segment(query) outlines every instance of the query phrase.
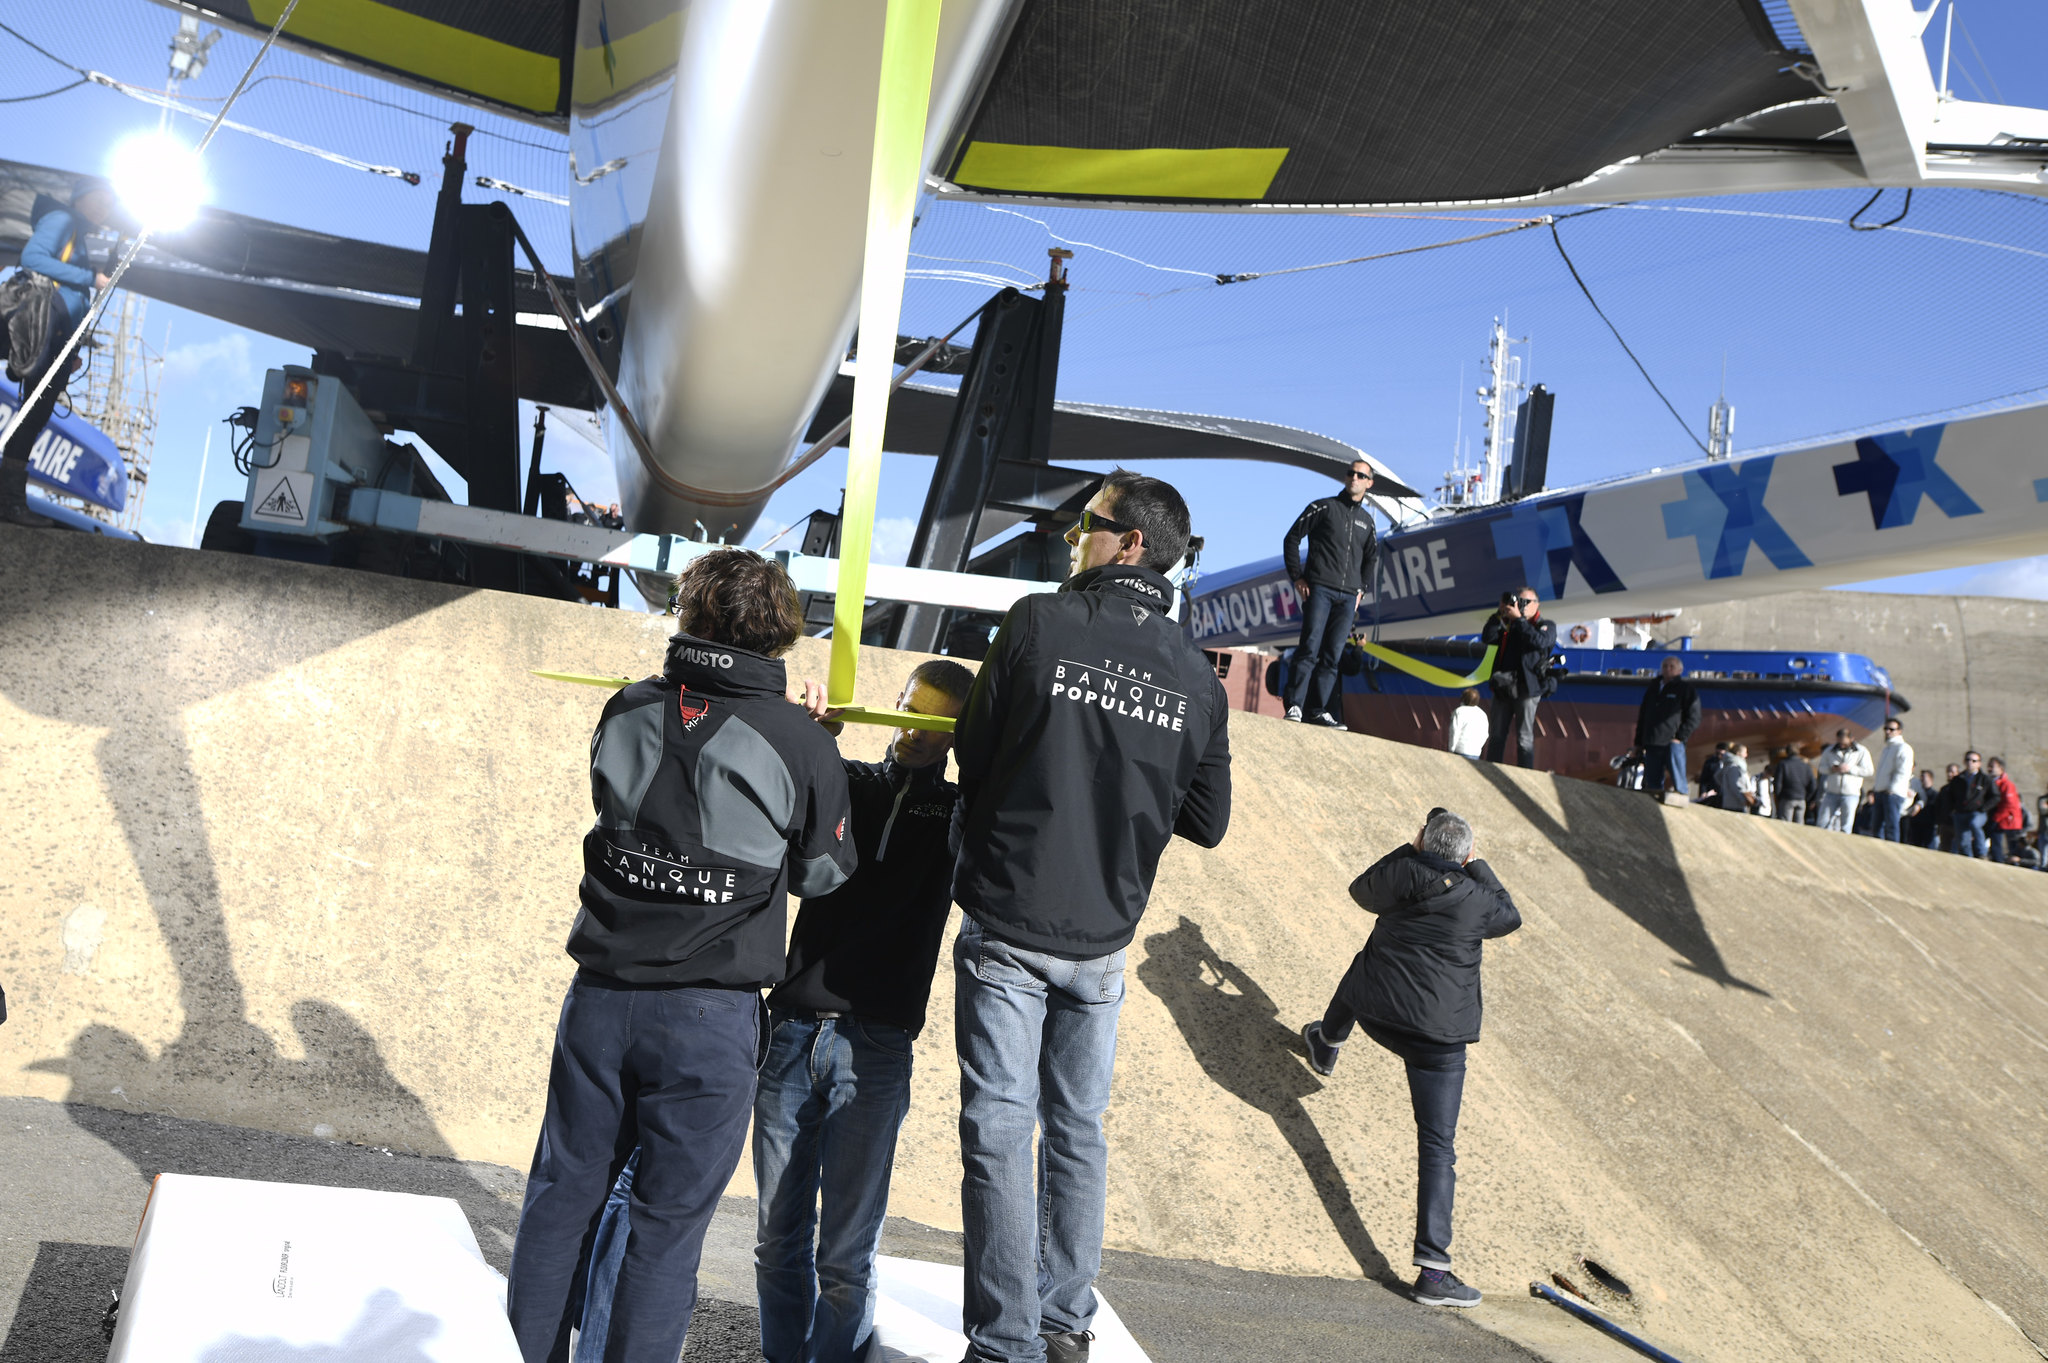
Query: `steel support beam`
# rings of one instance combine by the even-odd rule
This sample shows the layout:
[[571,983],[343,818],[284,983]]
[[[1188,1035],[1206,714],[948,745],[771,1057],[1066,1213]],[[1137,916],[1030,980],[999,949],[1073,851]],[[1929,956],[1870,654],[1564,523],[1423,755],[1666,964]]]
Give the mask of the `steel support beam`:
[[[963,571],[982,535],[982,521],[1001,466],[1006,462],[1043,464],[1050,449],[1052,409],[1064,308],[1064,285],[1057,278],[1039,301],[1011,289],[1002,290],[984,308],[973,349],[911,549],[908,567],[948,572]],[[941,639],[946,610],[930,603],[906,606],[893,635],[896,648],[932,652]]]

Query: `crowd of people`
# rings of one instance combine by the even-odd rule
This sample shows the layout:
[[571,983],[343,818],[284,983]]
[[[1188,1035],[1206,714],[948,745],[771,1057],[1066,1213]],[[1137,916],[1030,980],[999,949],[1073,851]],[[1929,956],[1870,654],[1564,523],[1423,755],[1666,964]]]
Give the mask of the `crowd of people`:
[[1887,718],[1882,725],[1883,741],[1876,756],[1845,727],[1812,759],[1790,745],[1779,746],[1754,773],[1745,743],[1720,741],[1695,774],[1697,796],[1689,793],[1684,742],[1700,727],[1702,711],[1697,691],[1684,677],[1682,659],[1667,655],[1640,705],[1633,749],[1616,763],[1619,785],[1741,812],[2040,870],[2048,870],[2042,832],[2048,816],[2048,794],[2038,798],[2031,815],[2002,758],[1969,751],[1938,780],[1931,769],[1918,769],[1901,718]]
[[[903,713],[956,719],[953,729],[899,728],[879,764],[840,757],[835,713],[815,681],[791,690],[782,658],[802,632],[796,593],[780,566],[744,549],[694,559],[675,587],[677,626],[661,674],[625,687],[606,704],[591,745],[592,825],[568,950],[579,965],[560,1012],[544,1112],[509,1273],[508,1315],[528,1363],[673,1363],[689,1326],[703,1236],[751,1128],[759,1204],[755,1261],[762,1353],[768,1363],[849,1363],[866,1355],[875,1326],[876,1257],[913,1061],[952,904],[963,909],[952,949],[968,1363],[1068,1363],[1088,1357],[1108,1192],[1105,1130],[1128,948],[1170,837],[1213,848],[1227,832],[1232,788],[1223,686],[1167,612],[1190,529],[1186,504],[1169,484],[1118,470],[1069,529],[1071,575],[1058,593],[1027,596],[1009,612],[977,674],[946,658],[917,666],[897,700]],[[1415,1299],[1467,1307],[1481,1297],[1450,1270],[1453,1170],[1466,1047],[1479,1038],[1481,942],[1517,929],[1520,917],[1459,814],[1434,809],[1413,838],[1360,875],[1351,893],[1379,921],[1323,1017],[1303,1029],[1305,1055],[1274,1057],[1328,1074],[1354,1027],[1404,1063],[1418,1135]],[[802,899],[785,947],[785,895]]]

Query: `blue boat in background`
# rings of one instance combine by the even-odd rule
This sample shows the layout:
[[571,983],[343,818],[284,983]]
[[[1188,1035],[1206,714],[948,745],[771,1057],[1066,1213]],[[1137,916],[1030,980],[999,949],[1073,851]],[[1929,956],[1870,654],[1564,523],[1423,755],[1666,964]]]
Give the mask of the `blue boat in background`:
[[[1746,743],[1753,764],[1762,764],[1779,746],[1792,746],[1813,757],[1844,726],[1859,738],[1879,728],[1887,715],[1908,711],[1908,700],[1894,692],[1886,670],[1863,655],[1844,652],[1770,652],[1692,648],[1688,638],[1669,647],[1645,649],[1562,647],[1557,651],[1558,689],[1539,709],[1536,762],[1543,770],[1594,780],[1613,780],[1613,760],[1632,748],[1638,707],[1665,655],[1679,656],[1702,699],[1703,724],[1687,745],[1694,764],[1719,741]],[[1346,650],[1341,717],[1356,732],[1440,749],[1446,747],[1451,713],[1459,693],[1420,680],[1358,650]],[[1430,640],[1382,641],[1380,646],[1464,676],[1477,667],[1484,649],[1475,636]],[[1267,686],[1282,687],[1290,658],[1284,655],[1269,664]],[[1483,705],[1491,696],[1483,682],[1478,685]]]
[[[47,490],[74,497],[117,515],[126,507],[128,479],[125,461],[112,439],[60,403],[58,412],[31,449],[29,474],[31,481]],[[17,385],[0,373],[0,425],[11,419],[22,398]]]
[[[1845,726],[1858,738],[1879,728],[1886,716],[1910,709],[1881,664],[1851,652],[1725,650],[1699,647],[1688,637],[1636,649],[1563,644],[1553,657],[1558,688],[1539,710],[1536,762],[1544,770],[1591,780],[1612,781],[1614,759],[1630,751],[1641,697],[1667,655],[1678,656],[1702,698],[1703,723],[1687,745],[1694,764],[1719,741],[1746,743],[1755,766],[1781,745],[1815,756]],[[1299,626],[1299,608],[1276,560],[1204,576],[1190,596],[1186,628],[1216,664],[1233,707],[1277,716]],[[1436,686],[1353,647],[1346,649],[1341,679],[1341,717],[1353,732],[1443,749],[1461,689]],[[1459,676],[1470,675],[1485,652],[1475,633],[1436,638],[1376,640],[1379,646]],[[1359,635],[1368,634],[1372,624],[1370,603],[1357,619]],[[1563,621],[1559,638],[1595,632]],[[1476,683],[1483,705],[1491,696],[1483,681]]]

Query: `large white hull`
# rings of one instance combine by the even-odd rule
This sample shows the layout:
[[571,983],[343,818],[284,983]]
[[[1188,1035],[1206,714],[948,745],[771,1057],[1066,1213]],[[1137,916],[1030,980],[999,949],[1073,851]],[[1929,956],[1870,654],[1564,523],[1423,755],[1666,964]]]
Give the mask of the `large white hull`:
[[[728,495],[763,488],[788,461],[851,342],[858,310],[884,0],[655,0],[637,7],[614,0],[582,0],[572,143],[578,167],[572,214],[584,308],[628,290],[617,383],[668,475],[693,487]],[[1015,0],[949,0],[943,10],[926,145],[927,166],[937,157],[1010,17]],[[615,421],[610,441],[628,526],[640,531],[735,539],[751,527],[767,495],[730,507],[679,496],[649,473]]]

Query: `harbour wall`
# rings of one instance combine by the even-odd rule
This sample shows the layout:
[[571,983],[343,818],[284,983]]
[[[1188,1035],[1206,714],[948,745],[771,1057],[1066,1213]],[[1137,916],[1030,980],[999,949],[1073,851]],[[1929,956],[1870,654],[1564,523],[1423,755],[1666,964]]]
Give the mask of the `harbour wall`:
[[[2004,757],[2017,786],[2030,803],[2048,787],[2048,603],[2004,598],[1804,590],[1775,596],[1687,608],[1659,630],[1674,636],[1694,634],[1697,647],[1745,649],[1841,649],[1864,654],[1883,666],[1913,708],[1901,718],[1919,766],[1937,775],[1969,749]],[[1874,750],[1882,735],[1865,740]]]
[[[1400,1067],[1361,1039],[1327,1080],[1306,1069],[1297,1040],[1372,925],[1344,889],[1438,803],[1468,814],[1527,925],[1488,949],[1486,1039],[1473,1048],[1461,1127],[1456,1258],[1461,1274],[1499,1295],[1593,1256],[1635,1286],[1629,1326],[1694,1360],[2036,1359],[2048,1333],[2048,1042],[2048,877],[1708,810],[1243,713],[1231,717],[1236,801],[1230,837],[1214,852],[1175,843],[1131,951],[1110,1134],[1110,1245],[1255,1269],[1356,1278],[1406,1270],[1414,1199],[1414,1134]],[[0,1091],[525,1166],[538,1126],[588,804],[585,748],[603,690],[539,681],[528,668],[642,674],[658,666],[660,619],[328,569],[0,527],[0,944],[11,1018],[0,1030]],[[950,966],[941,964],[895,1176],[891,1210],[933,1226],[959,1226]],[[889,704],[915,656],[865,650],[860,700]],[[824,646],[804,641],[792,670],[822,676]],[[852,755],[877,755],[883,731],[850,730]]]

